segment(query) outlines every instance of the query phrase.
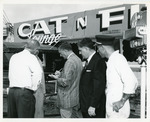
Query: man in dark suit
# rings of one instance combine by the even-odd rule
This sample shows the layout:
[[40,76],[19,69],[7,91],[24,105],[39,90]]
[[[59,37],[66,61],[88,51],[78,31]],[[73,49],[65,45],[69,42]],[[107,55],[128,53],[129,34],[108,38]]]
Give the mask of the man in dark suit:
[[98,53],[97,54],[95,50],[94,43],[90,38],[84,38],[80,43],[79,41],[78,46],[79,52],[86,61],[86,63],[84,69],[83,69],[80,81],[79,92],[80,96],[79,97],[80,99],[81,111],[84,119],[85,118],[105,118],[105,106],[106,98],[105,94],[106,80],[106,64],[105,62]]

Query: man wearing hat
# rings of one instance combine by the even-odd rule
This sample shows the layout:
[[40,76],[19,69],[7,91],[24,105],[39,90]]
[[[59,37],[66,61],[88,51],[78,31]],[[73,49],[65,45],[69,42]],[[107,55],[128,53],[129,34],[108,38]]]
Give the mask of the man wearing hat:
[[96,36],[97,41],[96,42],[96,46],[97,44],[98,51],[102,57],[108,58],[106,76],[107,81],[106,98],[106,117],[109,118],[128,118],[130,114],[130,108],[129,99],[130,95],[135,93],[135,89],[137,88],[137,80],[134,74],[129,66],[127,61],[123,55],[118,52],[120,51],[115,49],[117,45],[118,43],[119,45],[119,40],[118,40],[113,37],[107,36]]

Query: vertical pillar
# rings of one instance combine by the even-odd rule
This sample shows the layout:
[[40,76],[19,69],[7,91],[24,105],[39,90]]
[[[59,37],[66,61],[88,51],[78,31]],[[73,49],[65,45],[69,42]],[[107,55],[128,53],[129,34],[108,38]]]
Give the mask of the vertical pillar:
[[146,98],[145,100],[146,96],[145,98],[146,88],[145,90],[146,86],[146,65],[144,61],[141,66],[141,101],[140,99],[141,103],[141,113],[140,113],[141,115],[141,119],[144,119],[145,118],[145,114],[146,106],[145,107],[146,103],[145,102]]

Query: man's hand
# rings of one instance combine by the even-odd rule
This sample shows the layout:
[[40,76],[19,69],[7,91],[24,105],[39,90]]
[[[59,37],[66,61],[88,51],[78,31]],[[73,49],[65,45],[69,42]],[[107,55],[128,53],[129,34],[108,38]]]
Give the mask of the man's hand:
[[57,75],[49,74],[49,77],[53,78],[57,80],[59,76]]
[[48,76],[57,80],[59,77],[61,73],[60,71],[57,71],[53,74],[49,74]]
[[121,101],[115,102],[113,104],[113,111],[119,112],[119,108],[120,110],[124,105],[125,102],[123,100],[119,100]]
[[95,116],[96,115],[95,110],[95,108],[90,106],[88,110],[89,117],[90,116]]
[[61,72],[56,70],[56,72],[54,73],[56,76],[60,76]]

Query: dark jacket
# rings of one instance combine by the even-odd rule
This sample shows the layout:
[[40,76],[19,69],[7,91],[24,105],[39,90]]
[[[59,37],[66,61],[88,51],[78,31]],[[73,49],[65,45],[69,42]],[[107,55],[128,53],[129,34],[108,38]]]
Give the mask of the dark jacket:
[[102,114],[105,115],[105,107],[106,99],[105,95],[106,81],[106,64],[105,62],[98,53],[95,53],[88,64],[86,68],[83,69],[80,81],[80,89],[79,87],[80,93],[80,99],[81,111],[83,112],[87,112],[89,107],[91,106],[96,108],[97,109],[101,109]]

